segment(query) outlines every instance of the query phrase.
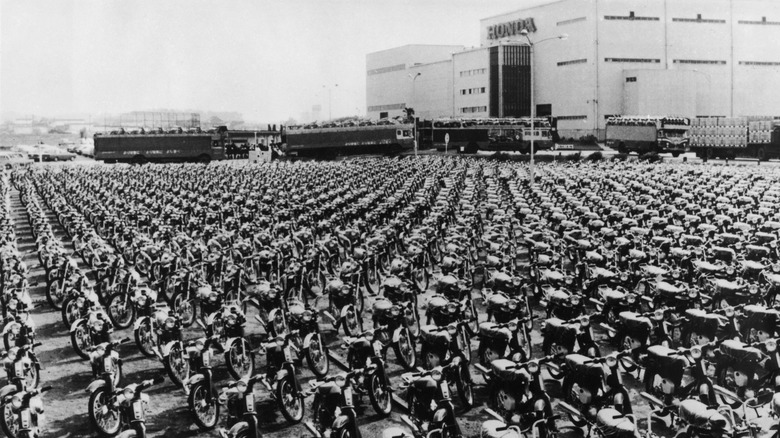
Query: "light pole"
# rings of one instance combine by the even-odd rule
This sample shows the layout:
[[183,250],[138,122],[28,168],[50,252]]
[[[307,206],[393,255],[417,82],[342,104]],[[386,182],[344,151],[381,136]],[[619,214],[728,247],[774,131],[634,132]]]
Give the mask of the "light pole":
[[[415,108],[414,113],[414,136],[415,138],[414,143],[415,157],[417,157],[418,151],[418,120],[417,111]],[[415,98],[416,90],[415,86],[416,80],[421,74],[421,72],[417,72],[414,76],[410,73],[408,76],[412,79],[412,97],[411,101],[414,103]],[[411,107],[414,108],[414,106]]]
[[332,105],[331,94],[332,90],[334,87],[338,87],[338,84],[334,84],[333,87],[328,87],[327,85],[323,85],[323,88],[327,88],[328,90],[329,112],[329,120],[332,120]]
[[525,37],[529,45],[530,51],[530,95],[531,117],[530,155],[529,172],[530,179],[529,180],[530,185],[534,183],[534,140],[535,134],[534,129],[536,110],[535,112],[534,91],[534,45],[542,42],[552,40],[559,39],[564,40],[568,38],[568,35],[564,33],[558,36],[540,40],[535,43],[529,38],[527,29],[523,29],[520,34]]

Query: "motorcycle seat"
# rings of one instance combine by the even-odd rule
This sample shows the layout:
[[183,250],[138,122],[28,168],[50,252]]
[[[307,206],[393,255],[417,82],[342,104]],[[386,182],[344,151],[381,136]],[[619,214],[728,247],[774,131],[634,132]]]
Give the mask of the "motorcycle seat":
[[730,248],[723,247],[717,246],[712,246],[712,252],[715,257],[719,259],[727,260],[731,260],[735,258],[736,254],[734,250]]
[[434,325],[430,325],[421,327],[421,339],[430,343],[432,343],[444,341],[449,342],[450,336],[447,330],[435,331],[438,327]]
[[491,362],[491,369],[494,375],[504,382],[516,384],[525,384],[530,380],[530,376],[524,368],[509,368],[515,366],[517,362],[505,359],[496,359]]
[[695,331],[698,333],[714,337],[720,322],[720,318],[718,315],[709,313],[699,309],[687,309],[685,313]]
[[681,244],[685,246],[699,246],[703,244],[704,240],[702,237],[694,235],[683,235],[680,240]]
[[571,296],[570,294],[562,290],[558,289],[552,289],[547,294],[547,299],[552,302],[561,303],[566,302],[570,300]]
[[740,362],[754,363],[762,360],[764,356],[762,352],[756,348],[747,346],[740,341],[732,340],[725,340],[720,346],[720,351],[724,354]]
[[731,233],[720,233],[722,234],[718,235],[719,239],[725,244],[733,244],[738,242],[741,241],[741,237],[738,235]]
[[617,274],[614,272],[604,268],[598,267],[593,267],[592,270],[592,276],[595,278],[608,278],[615,277]]
[[779,274],[771,273],[773,274],[768,274],[765,276],[767,280],[775,286],[780,285],[780,274]]
[[590,357],[578,354],[570,354],[565,357],[565,362],[570,372],[579,381],[588,383],[586,384],[600,385],[603,377],[604,371],[602,365],[598,363],[585,363],[593,359]]
[[670,243],[671,243],[671,239],[668,238],[663,236],[654,236],[651,240],[654,246],[659,247],[665,244]]
[[605,301],[609,303],[616,302],[620,301],[626,297],[627,294],[614,289],[606,288],[601,291],[601,294]]
[[628,254],[629,258],[636,260],[640,260],[646,258],[647,254],[643,251],[634,249],[630,249]]
[[665,269],[657,266],[650,265],[646,265],[641,267],[645,274],[652,277],[663,276],[667,274],[668,270]]
[[512,334],[510,330],[506,327],[500,328],[496,328],[497,324],[492,322],[483,322],[479,324],[479,336],[483,337],[498,338],[510,338]]
[[657,292],[668,295],[677,295],[682,293],[684,290],[670,283],[662,281],[657,284]]
[[682,233],[684,232],[684,228],[680,226],[676,225],[667,225],[665,229],[666,232],[672,234],[677,234]]
[[565,322],[557,318],[550,318],[545,321],[543,332],[545,339],[553,341],[558,345],[571,351],[576,340],[577,330],[575,326],[563,323]]
[[393,307],[393,303],[389,300],[380,298],[375,301],[373,305],[373,309],[375,312],[379,312],[386,311],[392,308]]
[[726,418],[716,410],[708,408],[704,403],[694,399],[688,399],[681,402],[679,406],[679,415],[682,420],[696,427],[703,428],[723,429],[728,425]]
[[559,282],[564,280],[565,277],[564,274],[558,271],[552,270],[545,270],[543,273],[543,278],[549,281],[555,281]]
[[662,376],[671,379],[677,387],[681,382],[686,364],[686,360],[681,356],[670,356],[671,353],[675,353],[676,351],[661,345],[654,345],[647,348],[648,353],[647,362],[649,369],[651,364],[654,364],[657,372]]
[[743,261],[742,262],[742,266],[746,269],[752,271],[761,271],[765,269],[766,267],[767,266],[759,262],[750,260],[745,260]]
[[601,436],[608,437],[615,437],[634,436],[636,427],[631,419],[621,414],[620,412],[613,408],[602,408],[597,414],[596,420]]
[[629,332],[634,333],[640,333],[647,336],[652,328],[652,323],[648,317],[640,317],[636,312],[624,311],[619,314],[619,317],[622,323]]
[[776,235],[774,234],[769,233],[765,232],[756,232],[753,236],[757,239],[758,243],[768,243],[773,241],[776,240]]
[[670,248],[670,254],[672,257],[679,258],[683,258],[688,257],[691,253],[691,251],[682,248],[678,248],[676,247],[674,248]]
[[717,279],[713,282],[716,288],[723,292],[736,292],[744,289],[744,285],[724,279]]
[[537,264],[540,266],[548,266],[552,265],[552,259],[549,255],[543,254],[539,254],[537,260]]
[[720,265],[716,265],[711,263],[707,261],[695,261],[694,263],[699,270],[704,271],[708,273],[715,273],[720,271],[724,269],[724,266]]

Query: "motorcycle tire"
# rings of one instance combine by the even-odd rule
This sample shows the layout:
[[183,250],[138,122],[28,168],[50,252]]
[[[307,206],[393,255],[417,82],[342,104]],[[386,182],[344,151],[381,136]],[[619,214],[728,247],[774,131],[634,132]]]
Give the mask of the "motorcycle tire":
[[407,328],[407,330],[402,331],[398,341],[392,344],[395,355],[398,362],[405,370],[410,371],[415,369],[417,362],[416,349],[415,344]]
[[282,414],[287,422],[291,424],[296,424],[301,422],[304,416],[305,406],[303,395],[294,395],[294,384],[291,379],[295,377],[289,377],[277,382],[276,389],[276,402]]
[[[188,397],[188,403],[190,411],[193,415],[193,419],[199,430],[204,431],[212,430],[218,423],[220,416],[220,404],[217,402],[218,396],[216,392],[213,388],[208,388],[202,380],[194,384],[190,389]],[[211,395],[211,403],[207,400],[209,392]]]
[[29,365],[25,370],[25,377],[26,387],[29,389],[38,387],[40,383],[40,370],[36,365],[37,361],[32,361]]
[[462,362],[460,368],[459,366],[458,374],[455,380],[459,400],[465,409],[469,409],[474,406],[473,384],[468,364]]
[[238,338],[231,344],[225,354],[225,361],[230,375],[237,380],[251,377],[254,373],[254,360],[248,342],[242,338]]
[[[136,345],[141,353],[145,356],[151,358],[155,358],[156,356],[155,351],[156,343],[153,335],[150,321],[147,319],[145,322],[140,324],[138,328],[134,330],[134,337]],[[147,345],[144,341],[148,334],[150,341]]]
[[[183,388],[184,380],[188,378],[189,374],[189,361],[184,352],[180,343],[178,343],[172,347],[167,356],[163,357],[163,365],[171,380],[178,388]],[[176,362],[171,363],[174,360],[181,362],[181,366],[175,366]]]
[[92,429],[97,431],[100,436],[105,437],[111,437],[117,435],[120,429],[121,429],[122,423],[120,419],[121,415],[118,409],[114,410],[111,410],[115,416],[115,423],[110,423],[110,427],[105,424],[99,424],[97,416],[96,417],[97,412],[102,412],[102,407],[107,405],[113,395],[107,393],[105,387],[101,387],[92,392],[90,395],[88,404],[89,418]]
[[66,329],[70,329],[73,323],[81,317],[81,313],[77,306],[77,300],[74,296],[70,296],[63,301],[61,311],[61,318],[64,325]]
[[51,307],[55,310],[61,310],[64,297],[63,291],[61,291],[60,281],[65,281],[60,277],[54,277],[54,278],[47,280],[46,293],[46,298]]
[[93,345],[86,320],[83,320],[70,334],[71,340],[71,344],[78,356],[85,360],[89,359],[88,348]]
[[471,343],[471,339],[467,331],[467,330],[464,326],[460,326],[456,335],[457,336],[456,341],[459,349],[463,354],[466,361],[470,363],[472,358]]
[[307,364],[312,373],[319,378],[324,378],[329,373],[329,359],[327,347],[323,345],[319,336],[314,336],[310,342],[309,346],[305,350],[305,356]]
[[352,314],[353,315],[349,316],[349,311],[347,316],[342,319],[342,324],[344,331],[346,335],[351,337],[355,336],[363,331],[362,324],[362,319],[359,314],[353,306]]
[[176,292],[171,300],[171,309],[179,316],[183,327],[190,327],[195,321],[197,312],[193,298],[188,299],[185,293],[181,292]]
[[390,390],[377,373],[373,373],[368,378],[368,391],[369,400],[376,413],[383,417],[389,416],[392,410],[392,399]]
[[414,268],[412,275],[414,284],[420,293],[425,293],[428,289],[430,285],[430,276],[425,268]]
[[136,317],[136,309],[128,294],[121,292],[116,292],[109,297],[106,307],[106,310],[111,321],[115,328],[120,329],[125,329],[131,327]]

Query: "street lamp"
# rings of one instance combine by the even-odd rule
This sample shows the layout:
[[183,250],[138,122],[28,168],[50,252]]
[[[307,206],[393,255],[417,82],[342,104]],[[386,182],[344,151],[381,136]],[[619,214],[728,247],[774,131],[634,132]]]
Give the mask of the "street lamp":
[[[415,157],[417,157],[418,149],[418,122],[417,109],[414,112],[414,125],[415,139],[414,141]],[[412,88],[413,88],[411,101],[414,103],[416,91],[415,85],[417,77],[421,76],[421,72],[417,72],[414,76],[410,72],[408,75],[412,80]]]
[[530,167],[529,165],[530,184],[534,184],[534,127],[536,111],[535,112],[534,93],[534,45],[542,42],[557,39],[564,40],[568,38],[568,35],[564,33],[558,36],[540,40],[535,43],[529,38],[527,29],[524,29],[519,33],[526,38],[530,48],[530,95],[531,117],[531,128],[530,151]]

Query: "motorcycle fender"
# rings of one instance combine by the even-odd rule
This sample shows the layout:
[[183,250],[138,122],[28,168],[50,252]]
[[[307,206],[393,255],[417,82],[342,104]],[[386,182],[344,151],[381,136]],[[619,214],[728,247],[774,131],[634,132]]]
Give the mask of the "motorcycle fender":
[[229,338],[225,341],[223,349],[227,355],[230,348],[233,344],[233,343],[237,341],[240,343],[240,342],[244,339],[236,337],[232,337],[234,338]]
[[354,308],[354,306],[350,304],[342,308],[341,312],[340,313],[341,318],[346,318],[347,314],[350,310]]
[[137,319],[134,324],[134,331],[139,329],[141,326],[141,325],[149,322],[149,317],[143,317],[138,319]]
[[351,420],[349,416],[345,415],[341,415],[334,420],[332,429],[335,431],[336,430],[342,429],[346,427],[350,422]]
[[105,381],[101,379],[102,380],[96,380],[90,383],[86,390],[86,392],[90,394],[99,388],[106,386],[106,382]]
[[281,374],[281,371],[285,371],[286,375],[290,376],[294,384],[295,389],[296,393],[300,393],[302,389],[301,388],[300,383],[295,376],[296,376],[296,373],[293,365],[288,363],[284,365],[284,367],[280,372]]
[[305,338],[303,342],[303,347],[304,349],[308,348],[311,341],[314,337],[318,335],[318,333],[309,333]]
[[14,326],[18,326],[20,325],[19,323],[14,321],[9,323],[4,326],[2,334],[5,335],[9,332],[11,331],[11,330]]
[[84,320],[85,319],[81,318],[72,323],[72,324],[69,331],[72,333],[75,332],[76,328],[84,322]]
[[162,355],[163,357],[167,357],[169,355],[170,351],[173,347],[178,341],[172,341],[163,346],[162,351]]
[[397,327],[393,334],[392,341],[393,343],[397,343],[399,341],[400,337],[401,331],[405,329],[405,327],[403,326]]
[[194,385],[204,380],[205,378],[204,374],[199,373],[192,376],[188,378],[186,383],[190,385]]
[[235,424],[234,424],[228,432],[228,436],[231,437],[235,437],[239,435],[239,434],[248,430],[249,429],[249,425],[246,421],[242,421]]
[[16,392],[17,390],[16,386],[14,385],[9,384],[4,386],[0,389],[0,401],[4,399],[7,396]]
[[267,324],[271,324],[274,321],[279,310],[278,308],[273,308],[268,314]]

